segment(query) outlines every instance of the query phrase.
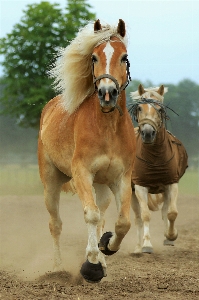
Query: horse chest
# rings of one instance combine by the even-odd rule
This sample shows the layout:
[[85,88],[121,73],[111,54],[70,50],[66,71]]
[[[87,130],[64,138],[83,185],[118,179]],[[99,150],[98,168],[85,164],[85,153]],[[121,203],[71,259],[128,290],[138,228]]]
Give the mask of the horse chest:
[[124,162],[118,157],[111,157],[111,158],[107,155],[102,155],[93,161],[91,166],[91,170],[94,175],[94,181],[100,183],[108,183],[106,184],[113,182],[113,177],[115,181],[119,180],[121,176],[124,172],[125,168]]

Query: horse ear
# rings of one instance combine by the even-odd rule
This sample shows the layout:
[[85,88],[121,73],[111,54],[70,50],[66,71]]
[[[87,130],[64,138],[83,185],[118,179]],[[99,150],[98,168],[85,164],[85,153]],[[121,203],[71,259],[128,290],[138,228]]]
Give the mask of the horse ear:
[[140,96],[145,93],[144,86],[143,88],[142,84],[139,84],[138,88],[138,92]]
[[164,85],[161,85],[157,92],[157,93],[161,95],[161,96],[164,95]]
[[98,31],[102,29],[102,27],[99,19],[95,21],[94,26],[94,31]]
[[125,36],[126,32],[125,26],[125,22],[121,19],[119,19],[119,21],[117,29],[117,33],[121,35],[123,38]]

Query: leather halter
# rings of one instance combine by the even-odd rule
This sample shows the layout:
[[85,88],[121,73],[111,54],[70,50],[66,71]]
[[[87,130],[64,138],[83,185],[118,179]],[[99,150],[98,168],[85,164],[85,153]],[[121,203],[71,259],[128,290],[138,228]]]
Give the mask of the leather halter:
[[[127,78],[124,84],[120,87],[118,82],[116,78],[109,74],[103,74],[97,77],[95,77],[94,72],[94,62],[92,63],[92,67],[93,83],[95,87],[95,90],[97,90],[96,82],[104,78],[106,78],[110,79],[115,83],[118,95],[124,90],[125,90],[131,80],[130,71],[130,63],[128,59],[126,57],[126,63],[127,69],[126,67],[127,73]],[[116,103],[115,107],[113,107],[107,112],[103,112],[102,107],[101,109],[103,113],[108,113],[114,111],[115,108],[117,108],[121,117],[123,114],[122,110]]]
[[[135,121],[137,121],[139,125],[145,124],[147,123],[154,127],[157,132],[158,130],[158,129],[162,127],[163,122],[170,119],[166,113],[166,108],[168,108],[172,110],[174,112],[172,109],[165,105],[161,102],[157,100],[144,98],[141,98],[141,99],[132,104],[128,105],[128,110],[131,116],[132,117],[133,117]],[[160,119],[160,124],[159,126],[155,124],[152,120],[148,119],[144,119],[139,122],[138,122],[137,117],[137,111],[139,104],[150,104],[156,111]],[[156,108],[156,104],[161,107],[161,112]]]

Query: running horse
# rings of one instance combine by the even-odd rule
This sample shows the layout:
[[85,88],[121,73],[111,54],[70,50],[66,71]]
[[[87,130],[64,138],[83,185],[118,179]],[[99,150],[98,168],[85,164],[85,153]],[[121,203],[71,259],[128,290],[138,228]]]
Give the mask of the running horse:
[[[151,216],[150,210],[153,211],[159,210],[162,205],[162,218],[164,222],[165,230],[164,234],[166,238],[163,243],[166,245],[173,245],[173,241],[178,237],[177,230],[174,225],[178,213],[177,209],[178,185],[179,180],[183,175],[187,167],[187,154],[185,148],[179,140],[165,129],[165,122],[168,117],[166,114],[166,106],[163,104],[164,94],[169,90],[162,85],[159,87],[146,89],[140,84],[137,91],[130,94],[135,103],[129,105],[129,111],[131,115],[138,123],[138,128],[135,128],[136,138],[136,156],[132,176],[133,189],[132,202],[132,207],[135,214],[135,221],[137,229],[137,233],[138,241],[134,253],[146,252],[147,253],[153,253],[153,248],[150,239],[149,225]],[[142,228],[144,225],[143,244],[142,243]]]
[[[46,104],[41,115],[38,145],[38,158],[40,175],[44,188],[45,203],[50,216],[49,228],[53,239],[54,249],[54,271],[63,270],[62,265],[59,241],[62,228],[62,223],[59,213],[59,206],[60,192],[65,184],[72,179],[76,190],[82,204],[85,222],[88,230],[88,243],[86,249],[86,260],[83,264],[80,271],[83,277],[89,282],[99,282],[106,274],[106,268],[105,255],[110,255],[117,252],[123,239],[130,227],[131,177],[135,153],[135,141],[134,128],[126,106],[125,89],[129,81],[129,62],[127,56],[127,42],[125,25],[124,21],[120,19],[117,26],[104,25],[103,27],[98,19],[94,24],[94,28],[89,24],[80,30],[76,38],[66,48],[61,50],[60,55],[50,72],[50,76],[54,79],[54,87],[61,93]],[[107,232],[102,236],[104,213],[109,204],[109,187],[114,194],[118,210],[118,215],[115,225],[115,233]],[[95,192],[92,190],[95,185]]]

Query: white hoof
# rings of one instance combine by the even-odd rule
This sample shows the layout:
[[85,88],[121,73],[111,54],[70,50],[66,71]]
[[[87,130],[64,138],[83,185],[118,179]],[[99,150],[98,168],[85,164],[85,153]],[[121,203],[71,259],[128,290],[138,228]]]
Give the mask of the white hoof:
[[146,246],[142,248],[142,253],[146,253],[150,254],[153,253],[153,248],[151,247]]

